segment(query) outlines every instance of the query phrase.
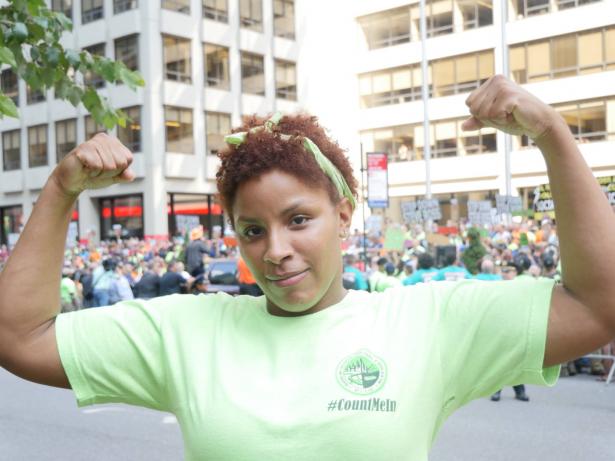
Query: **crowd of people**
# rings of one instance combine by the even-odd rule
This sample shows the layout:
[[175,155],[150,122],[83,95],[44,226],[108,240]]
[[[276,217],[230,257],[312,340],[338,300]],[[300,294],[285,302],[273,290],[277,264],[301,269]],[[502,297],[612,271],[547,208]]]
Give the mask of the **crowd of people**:
[[[434,245],[429,243],[427,230],[421,225],[406,226],[399,225],[405,234],[404,250],[399,251],[386,250],[384,232],[372,231],[363,234],[357,229],[348,238],[344,256],[344,287],[351,289],[381,292],[392,287],[435,281],[454,281],[463,279],[494,280],[510,280],[520,277],[545,277],[559,281],[560,273],[558,240],[555,223],[549,219],[538,221],[524,219],[507,225],[501,224],[479,229],[462,223],[446,223],[448,245]],[[98,244],[80,243],[66,250],[62,272],[61,293],[62,308],[64,312],[113,304],[117,302],[137,298],[146,299],[178,293],[206,294],[208,282],[206,272],[209,261],[220,258],[238,259],[237,247],[225,245],[223,238],[207,239],[199,232],[169,240],[147,240],[131,239],[102,241]],[[564,364],[561,376],[570,376],[582,372],[597,375],[600,380],[606,378],[612,364],[610,360],[581,359]],[[0,249],[0,271],[11,252],[4,244]],[[615,354],[615,343],[603,347],[602,354]],[[253,280],[246,293],[260,295]],[[429,232],[438,232],[438,227],[434,226]],[[523,399],[524,391],[516,394]],[[240,270],[247,271],[240,263]]]
[[[473,279],[490,281],[545,277],[559,282],[561,278],[561,265],[559,259],[559,248],[556,224],[547,218],[539,221],[524,219],[516,220],[509,225],[500,224],[480,229],[461,223],[457,225],[446,225],[448,245],[440,245],[441,252],[428,242],[427,234],[423,225],[400,226],[405,234],[404,250],[400,251],[385,251],[385,237],[383,232],[374,232],[366,236],[356,230],[351,237],[344,259],[344,282],[346,287],[380,292],[392,287],[435,281],[455,281],[463,279]],[[605,380],[613,363],[610,359],[588,359],[582,358],[562,365],[561,376],[566,377],[582,373],[596,375],[599,380]],[[603,347],[597,354],[615,355],[615,341]],[[515,388],[516,397],[521,400],[528,400],[522,385]],[[495,393],[492,400],[499,400],[499,393]],[[430,230],[437,232],[437,226]]]

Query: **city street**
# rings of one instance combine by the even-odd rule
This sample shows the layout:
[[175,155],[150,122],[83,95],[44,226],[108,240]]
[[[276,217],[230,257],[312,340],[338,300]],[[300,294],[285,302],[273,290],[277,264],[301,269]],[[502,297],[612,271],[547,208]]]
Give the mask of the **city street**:
[[[615,384],[608,387],[585,375],[580,377],[562,379],[554,389],[529,387],[530,403],[514,401],[512,389],[505,389],[500,403],[493,403],[486,399],[474,402],[456,413],[445,425],[437,440],[430,461],[510,461],[514,460],[611,461],[615,458]],[[70,391],[49,388],[27,383],[0,369],[0,460],[23,461],[80,460],[173,460],[182,458],[181,434],[174,417],[166,414],[120,405],[113,405],[77,409]]]

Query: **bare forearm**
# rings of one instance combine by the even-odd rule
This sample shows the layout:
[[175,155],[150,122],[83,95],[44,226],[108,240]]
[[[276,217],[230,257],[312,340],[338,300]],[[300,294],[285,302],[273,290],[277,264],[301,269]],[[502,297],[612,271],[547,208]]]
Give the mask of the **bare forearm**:
[[0,334],[7,335],[17,338],[28,334],[57,315],[60,304],[59,289],[66,234],[76,196],[69,196],[64,192],[52,176],[43,189],[31,215],[5,268],[0,274]]
[[566,124],[562,121],[555,125],[551,131],[536,141],[546,160],[551,190],[554,198],[561,257],[563,283],[572,294],[597,313],[615,329],[615,312],[613,308],[615,297],[615,284],[612,279],[612,264],[615,259],[615,216],[605,196],[581,154]]

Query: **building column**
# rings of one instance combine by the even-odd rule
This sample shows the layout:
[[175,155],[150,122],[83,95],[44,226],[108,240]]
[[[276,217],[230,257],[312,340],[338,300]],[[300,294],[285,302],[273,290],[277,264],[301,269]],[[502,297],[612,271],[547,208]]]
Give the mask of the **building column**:
[[165,165],[166,135],[164,121],[164,77],[162,41],[160,26],[160,4],[156,2],[140,2],[142,26],[139,42],[139,52],[141,56],[142,74],[147,76],[146,85],[144,89],[144,103],[142,113],[142,153],[145,157],[145,176],[143,180],[144,236],[162,236],[168,234],[167,195],[165,176]]

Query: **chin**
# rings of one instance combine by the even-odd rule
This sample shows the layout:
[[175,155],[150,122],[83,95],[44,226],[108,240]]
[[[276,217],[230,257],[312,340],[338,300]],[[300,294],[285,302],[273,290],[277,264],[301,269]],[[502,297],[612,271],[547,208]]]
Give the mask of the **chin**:
[[318,296],[304,291],[297,293],[288,293],[287,296],[267,296],[268,301],[282,310],[291,313],[302,313],[307,311],[317,304],[318,300]]

